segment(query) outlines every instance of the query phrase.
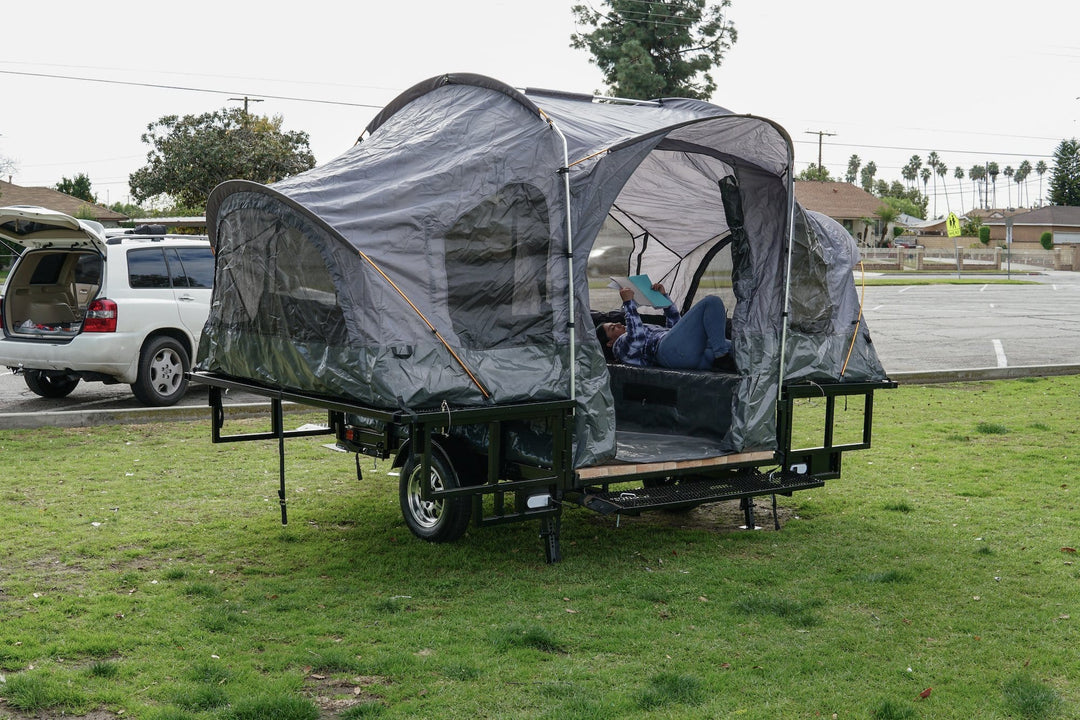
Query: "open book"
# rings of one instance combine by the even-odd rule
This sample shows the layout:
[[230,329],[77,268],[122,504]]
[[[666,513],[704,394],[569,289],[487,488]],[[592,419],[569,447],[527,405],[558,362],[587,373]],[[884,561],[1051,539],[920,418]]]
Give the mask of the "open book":
[[653,284],[648,275],[635,275],[627,277],[611,277],[610,287],[616,289],[629,288],[634,290],[634,300],[639,305],[661,308],[666,307],[672,303],[662,294],[652,289]]

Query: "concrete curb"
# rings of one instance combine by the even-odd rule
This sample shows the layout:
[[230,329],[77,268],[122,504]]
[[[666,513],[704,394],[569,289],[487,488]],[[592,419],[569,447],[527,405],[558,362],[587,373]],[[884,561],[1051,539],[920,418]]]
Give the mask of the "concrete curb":
[[1074,375],[1080,374],[1080,364],[1069,364],[1067,365],[1052,365],[1022,366],[964,369],[954,369],[889,373],[889,378],[901,384],[933,384],[953,382],[972,382],[1023,378]]
[[[210,420],[210,406],[179,405],[170,407],[148,408],[60,411],[52,411],[37,413],[0,413],[0,429],[32,429],[46,427],[90,427],[98,425],[127,424],[141,424],[159,422]],[[268,413],[271,403],[261,402],[230,404],[223,406],[228,417],[248,417]],[[283,404],[283,411],[302,410],[308,411],[313,409],[287,402]]]

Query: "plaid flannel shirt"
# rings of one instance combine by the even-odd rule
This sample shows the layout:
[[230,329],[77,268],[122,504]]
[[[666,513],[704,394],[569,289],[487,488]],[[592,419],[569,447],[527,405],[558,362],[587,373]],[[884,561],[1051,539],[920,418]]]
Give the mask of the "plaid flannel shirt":
[[644,323],[639,315],[636,302],[632,299],[623,303],[624,321],[627,331],[615,341],[612,347],[613,355],[621,362],[637,366],[650,366],[655,364],[656,350],[660,341],[667,331],[679,321],[681,316],[674,302],[664,308],[666,328]]

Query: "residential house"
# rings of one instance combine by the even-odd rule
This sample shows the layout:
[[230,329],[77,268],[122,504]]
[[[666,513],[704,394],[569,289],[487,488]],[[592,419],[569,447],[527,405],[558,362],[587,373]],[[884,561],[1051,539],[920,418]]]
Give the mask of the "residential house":
[[47,187],[24,187],[0,180],[0,206],[4,207],[20,205],[39,206],[82,219],[90,219],[99,222],[106,227],[118,227],[121,222],[128,220],[125,215],[113,211],[101,205],[93,204]]
[[841,223],[862,246],[882,246],[892,238],[888,228],[880,228],[881,222],[874,213],[884,204],[881,200],[872,194],[852,184],[844,182],[794,181],[796,200],[806,209],[821,213]]
[[1002,244],[1006,241],[1007,225],[1011,222],[1013,243],[1038,247],[1043,232],[1051,232],[1055,245],[1080,245],[1080,207],[1064,206],[1047,206],[1035,210],[996,215],[992,214],[983,220],[983,224],[990,228],[991,244]]

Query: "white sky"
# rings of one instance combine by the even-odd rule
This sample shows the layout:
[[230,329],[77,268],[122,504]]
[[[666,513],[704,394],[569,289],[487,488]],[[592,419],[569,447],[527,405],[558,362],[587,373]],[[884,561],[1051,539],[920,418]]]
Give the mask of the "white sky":
[[[11,180],[23,186],[52,186],[62,178],[86,172],[100,201],[128,201],[127,176],[144,163],[149,146],[139,140],[147,125],[166,114],[201,114],[233,104],[227,98],[273,96],[373,105],[364,107],[268,98],[250,107],[254,113],[283,116],[285,129],[307,131],[318,164],[345,152],[377,110],[410,85],[445,72],[480,72],[518,87],[533,86],[581,92],[601,90],[603,81],[586,52],[569,48],[574,0],[401,0],[397,2],[308,0],[294,3],[242,3],[198,0],[166,4],[115,0],[101,3],[47,1],[5,3],[0,51],[0,155],[17,163]],[[858,0],[733,0],[729,13],[740,37],[714,77],[719,87],[712,101],[733,111],[765,116],[783,125],[795,141],[797,171],[818,160],[818,130],[837,134],[824,138],[823,161],[834,177],[844,175],[850,154],[878,164],[878,178],[897,180],[908,157],[936,151],[951,169],[993,161],[1016,168],[1022,160],[1051,162],[1058,141],[1080,134],[1080,4],[1070,0],[1003,1],[915,0],[895,4]],[[959,207],[961,191],[949,170],[950,195],[938,194],[937,215]],[[998,177],[998,206],[1016,185]],[[205,92],[124,85],[117,82],[197,88]],[[109,83],[24,75],[14,73],[101,79]],[[1034,202],[1040,189],[1034,172],[1027,192]],[[971,205],[971,183],[964,181],[963,209]]]

